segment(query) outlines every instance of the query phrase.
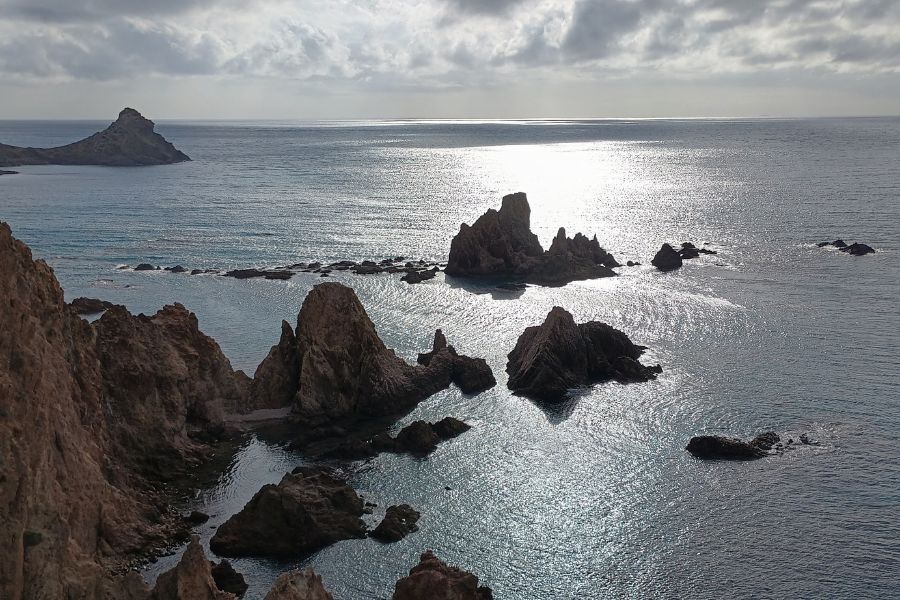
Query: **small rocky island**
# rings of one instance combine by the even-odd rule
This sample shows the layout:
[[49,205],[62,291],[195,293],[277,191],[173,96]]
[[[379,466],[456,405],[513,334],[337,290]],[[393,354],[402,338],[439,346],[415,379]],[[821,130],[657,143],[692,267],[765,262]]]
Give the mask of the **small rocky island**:
[[51,148],[26,148],[0,144],[0,166],[52,165],[144,166],[172,164],[191,160],[188,156],[176,148],[162,136],[154,131],[155,124],[132,108],[124,108],[118,117],[109,127],[82,140],[63,146]]
[[613,379],[622,383],[649,381],[662,371],[661,366],[647,367],[637,361],[646,348],[633,344],[626,334],[602,322],[594,321],[576,324],[572,315],[561,307],[553,307],[543,324],[526,328],[519,338],[515,347],[509,355],[506,370],[509,375],[508,388],[519,394],[543,402],[558,402],[564,399],[569,389]]
[[562,286],[573,281],[592,279],[617,275],[611,268],[620,266],[613,256],[600,247],[596,237],[590,239],[579,233],[573,238],[568,238],[564,229],[560,228],[549,249],[545,252],[536,235],[530,231],[530,207],[525,194],[520,192],[503,197],[500,210],[489,209],[470,226],[464,223],[451,243],[446,274],[455,277],[489,278],[511,280],[546,286]]

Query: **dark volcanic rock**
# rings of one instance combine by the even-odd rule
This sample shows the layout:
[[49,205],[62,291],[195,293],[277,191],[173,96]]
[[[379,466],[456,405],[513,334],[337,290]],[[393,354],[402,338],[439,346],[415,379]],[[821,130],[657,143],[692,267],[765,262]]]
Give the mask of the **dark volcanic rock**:
[[422,458],[434,451],[438,443],[457,437],[472,427],[457,418],[449,416],[435,423],[430,423],[420,420],[413,422],[402,429],[394,439],[386,433],[378,434],[368,441],[358,440],[348,440],[326,454],[326,458],[333,458],[351,460],[370,458],[382,452],[401,453],[406,452]]
[[471,426],[460,420],[449,416],[431,425],[436,434],[443,440],[454,438],[471,429]]
[[209,520],[209,515],[200,511],[194,511],[190,512],[186,519],[189,523],[196,525],[203,524]]
[[231,593],[238,597],[242,597],[249,587],[243,576],[234,569],[228,560],[224,560],[212,566],[211,573],[214,580],[218,588],[223,591]]
[[89,137],[65,146],[44,149],[34,148],[23,148],[0,144],[0,165],[10,166],[55,164],[66,165],[138,166],[171,164],[191,160],[188,156],[177,149],[154,130],[154,123],[143,117],[134,109],[125,108],[108,128]]
[[696,457],[706,459],[749,460],[766,456],[771,448],[781,440],[775,432],[767,432],[756,437],[749,442],[738,439],[715,435],[705,435],[692,437],[685,449]]
[[287,280],[294,276],[294,272],[283,270],[269,270],[250,268],[252,269],[238,269],[225,272],[222,276],[231,277],[238,279],[263,278],[271,280]]
[[369,536],[385,543],[395,542],[400,540],[419,529],[416,523],[420,517],[420,513],[407,504],[388,507],[384,518],[374,530],[370,532]]
[[477,576],[458,568],[449,566],[435,556],[433,552],[429,551],[421,555],[419,564],[411,569],[409,575],[399,580],[396,584],[392,600],[489,600],[493,598],[490,588],[478,585],[479,581]]
[[614,258],[599,246],[596,237],[590,240],[580,233],[573,238],[567,238],[564,229],[560,229],[549,250],[545,252],[530,228],[530,208],[525,194],[520,192],[503,197],[500,211],[490,209],[470,226],[464,223],[452,241],[446,271],[448,275],[459,277],[480,277],[513,278],[541,285],[560,286],[572,281],[616,275],[610,268],[619,266]]
[[154,266],[148,263],[141,263],[136,266],[134,270],[137,271],[146,271],[155,270],[159,268]]
[[669,271],[677,269],[682,266],[682,256],[670,245],[665,242],[650,262],[661,271]]
[[[462,366],[458,377],[454,370],[457,358],[449,347],[437,352],[427,365],[417,366],[409,365],[384,345],[367,314],[352,289],[337,283],[324,283],[315,286],[305,300],[298,316],[297,327],[293,337],[283,328],[281,340],[257,371],[252,390],[254,405],[280,406],[289,396],[293,398],[293,417],[298,423],[315,426],[340,420],[354,420],[398,414],[415,406],[418,402],[447,387],[457,378],[467,384],[476,377],[471,366]],[[479,371],[478,377],[484,380],[484,374]]]
[[661,369],[646,367],[636,361],[645,349],[632,343],[626,334],[604,323],[593,321],[577,325],[571,314],[559,307],[553,307],[542,325],[529,327],[520,336],[514,349],[508,356],[507,371],[509,378],[508,387],[519,394],[539,400],[553,402],[562,400],[569,389],[596,382],[613,379],[625,382],[653,380]]
[[874,248],[866,244],[856,242],[850,245],[840,248],[841,252],[842,251],[855,256],[860,256],[875,252]]
[[284,573],[278,577],[269,593],[265,596],[264,600],[333,600],[332,595],[324,588],[321,578],[313,572],[312,568],[307,568],[302,571],[295,570]]
[[93,298],[79,297],[69,303],[70,308],[77,314],[82,315],[97,314],[115,306],[113,303]]
[[11,175],[18,174],[18,172],[17,171],[5,170],[0,169],[0,176],[5,175]]
[[441,329],[437,329],[435,333],[432,350],[418,355],[417,362],[422,365],[430,366],[433,358],[442,354],[450,364],[450,378],[465,394],[476,394],[491,388],[497,383],[491,369],[484,359],[470,357],[458,354],[453,346],[448,345],[446,338]]
[[347,483],[334,477],[325,470],[312,467],[300,467],[284,477],[278,485],[270,484],[262,487],[242,510],[220,526],[210,542],[210,549],[222,556],[268,556],[286,558],[302,558],[337,541],[365,536],[365,525],[360,518],[363,513],[363,501]]
[[399,451],[406,452],[420,456],[424,456],[434,451],[441,440],[440,436],[437,434],[431,424],[421,420],[417,420],[403,428],[395,438],[395,442]]

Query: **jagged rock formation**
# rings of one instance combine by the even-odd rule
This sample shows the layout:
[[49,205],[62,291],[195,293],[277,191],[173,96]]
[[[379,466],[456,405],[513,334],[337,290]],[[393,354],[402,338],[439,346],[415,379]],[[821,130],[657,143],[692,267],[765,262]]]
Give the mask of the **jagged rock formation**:
[[446,353],[450,355],[451,365],[450,377],[452,382],[458,386],[463,393],[470,394],[476,394],[491,388],[496,385],[496,381],[490,368],[485,360],[481,358],[474,358],[458,354],[453,346],[449,345],[441,329],[437,329],[434,337],[432,350],[426,353],[420,353],[417,358],[417,363],[428,367],[435,356]]
[[508,355],[507,372],[509,376],[508,387],[516,393],[542,401],[553,402],[562,400],[569,389],[596,382],[613,379],[624,383],[653,380],[662,368],[642,366],[637,360],[646,348],[632,343],[626,334],[602,322],[592,321],[576,325],[572,315],[560,307],[553,307],[542,325],[529,327],[521,334],[513,351]]
[[407,504],[388,507],[384,518],[374,530],[370,532],[369,536],[384,543],[389,543],[399,541],[411,533],[418,531],[417,521],[420,517],[420,513]]
[[268,556],[288,558],[301,558],[340,540],[365,537],[366,527],[360,518],[363,513],[363,501],[345,481],[336,478],[324,469],[312,467],[300,467],[286,475],[278,485],[269,484],[262,487],[241,511],[220,526],[210,542],[210,549],[222,556]]
[[412,568],[408,576],[401,579],[396,583],[393,600],[489,600],[493,598],[491,588],[484,586],[478,586],[479,581],[477,576],[458,568],[449,566],[435,556],[433,552],[429,551],[421,555],[419,564]]
[[503,197],[500,211],[490,209],[470,226],[464,223],[452,241],[446,271],[448,275],[460,277],[482,277],[518,279],[530,283],[549,286],[561,286],[573,281],[617,275],[611,269],[619,265],[613,256],[601,248],[596,238],[590,239],[579,233],[573,238],[567,238],[564,228],[560,228],[548,251],[544,251],[537,238],[530,230],[530,208],[525,194],[520,192]]
[[258,368],[251,389],[250,405],[256,407],[280,407],[291,405],[297,422],[310,425],[391,415],[407,410],[425,398],[449,386],[452,380],[460,381],[470,391],[483,385],[485,378],[479,362],[458,356],[446,348],[436,353],[427,366],[410,366],[385,346],[352,289],[336,282],[316,285],[306,298],[299,313],[295,333],[283,322],[281,339]]
[[154,130],[154,123],[132,108],[125,108],[108,128],[89,137],[65,146],[44,149],[36,148],[24,148],[0,144],[0,166],[45,165],[49,164],[70,165],[135,166],[172,164],[191,160],[188,156],[178,150]]
[[140,472],[155,478],[164,479],[183,465],[203,458],[203,442],[222,436],[225,412],[235,412],[246,404],[249,392],[249,379],[240,371],[235,372],[217,343],[199,330],[197,318],[181,304],[164,307],[151,317],[130,314],[123,306],[108,309],[93,325],[97,335],[97,352],[103,374],[103,394],[110,416],[118,422],[117,441]]
[[151,463],[150,451],[173,457],[202,450],[202,445],[188,434],[203,434],[220,425],[212,418],[221,410],[209,405],[209,398],[226,398],[235,384],[217,345],[196,330],[196,320],[181,307],[169,307],[153,318],[130,316],[121,307],[108,311],[101,320],[90,325],[65,306],[62,289],[44,261],[34,261],[27,247],[13,238],[8,225],[0,224],[0,397],[0,563],[0,597],[18,600],[24,598],[138,598],[134,579],[112,576],[132,557],[169,538],[186,525],[148,485],[156,475],[168,477],[162,469],[133,469]]
[[164,573],[160,574],[148,600],[237,600],[238,596],[220,589],[217,585],[212,573],[211,564],[207,559],[197,536],[193,536],[177,565],[172,569]]
[[332,596],[324,587],[321,579],[310,567],[302,571],[296,570],[284,573],[279,576],[264,600],[333,600]]
[[749,460],[767,456],[774,445],[780,441],[780,437],[774,432],[770,431],[759,435],[749,441],[715,435],[705,435],[692,437],[685,449],[696,457],[706,459]]

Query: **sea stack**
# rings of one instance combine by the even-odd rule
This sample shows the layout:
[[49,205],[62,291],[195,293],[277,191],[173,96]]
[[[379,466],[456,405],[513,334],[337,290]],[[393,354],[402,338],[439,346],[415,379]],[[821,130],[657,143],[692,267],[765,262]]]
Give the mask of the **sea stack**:
[[526,328],[519,338],[515,347],[509,355],[506,369],[509,376],[508,387],[516,393],[544,402],[558,402],[564,399],[568,390],[591,383],[614,379],[623,383],[647,381],[655,378],[661,367],[645,367],[637,360],[646,348],[632,343],[626,334],[604,323],[596,321],[576,324],[571,314],[560,307],[553,307],[543,324]]
[[144,166],[172,164],[191,160],[188,156],[176,148],[162,136],[154,131],[155,124],[132,108],[125,108],[119,114],[118,118],[106,129],[79,141],[63,146],[51,148],[25,148],[0,144],[0,166],[52,165]]
[[463,223],[458,234],[452,239],[446,272],[449,276],[480,278],[510,279],[546,286],[563,286],[569,282],[617,275],[611,268],[620,266],[613,256],[604,250],[595,237],[590,239],[579,233],[568,239],[564,228],[560,228],[548,251],[544,251],[537,237],[530,229],[530,207],[525,194],[520,192],[503,197],[500,210],[489,209],[470,226]]

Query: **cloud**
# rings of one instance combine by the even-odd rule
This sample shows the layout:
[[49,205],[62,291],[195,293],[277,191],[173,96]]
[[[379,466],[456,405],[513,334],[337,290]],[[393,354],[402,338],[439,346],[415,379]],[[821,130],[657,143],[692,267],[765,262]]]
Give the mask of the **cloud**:
[[900,2],[889,0],[469,0],[155,0],[0,0],[0,75],[30,82],[75,80],[124,81],[151,75],[176,78],[205,77],[236,80],[281,79],[386,87],[401,89],[480,86],[526,81],[569,81],[609,77],[722,80],[744,76],[775,78],[774,72],[893,74],[900,72]]

